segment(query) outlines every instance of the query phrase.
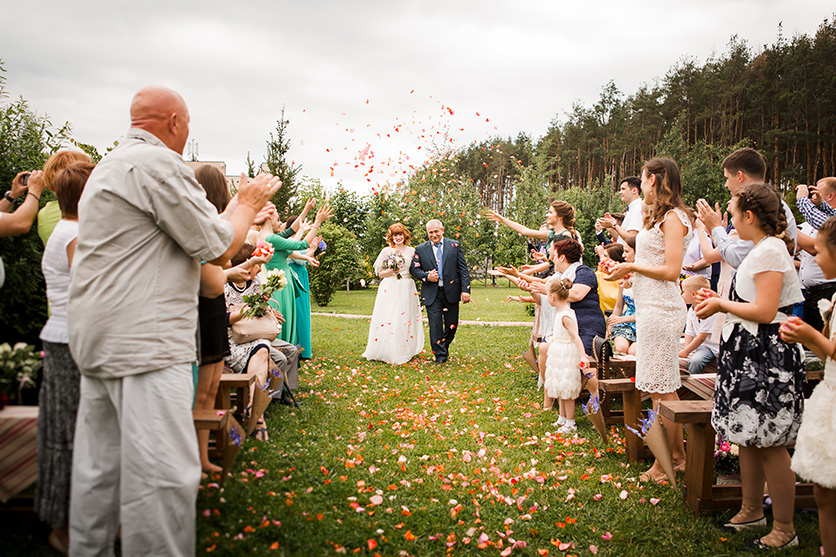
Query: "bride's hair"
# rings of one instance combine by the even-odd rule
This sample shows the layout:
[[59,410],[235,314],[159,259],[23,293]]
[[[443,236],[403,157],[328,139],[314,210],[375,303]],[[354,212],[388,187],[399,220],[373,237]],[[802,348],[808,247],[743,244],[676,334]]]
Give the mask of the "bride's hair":
[[404,235],[404,245],[409,245],[412,236],[408,229],[403,224],[398,222],[391,225],[387,231],[386,236],[386,240],[390,247],[395,245],[394,244],[393,236],[399,233]]
[[558,301],[564,301],[568,299],[570,291],[574,283],[568,278],[558,278],[556,274],[549,282],[548,289],[550,294],[554,294]]

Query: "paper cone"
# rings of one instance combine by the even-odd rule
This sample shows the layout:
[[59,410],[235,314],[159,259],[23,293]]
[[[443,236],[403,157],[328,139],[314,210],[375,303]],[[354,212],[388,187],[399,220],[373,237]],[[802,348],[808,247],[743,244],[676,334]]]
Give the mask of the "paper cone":
[[605,422],[604,417],[601,412],[600,407],[596,412],[587,414],[590,420],[597,431],[601,436],[602,439],[605,444],[608,444],[608,439],[607,430]]
[[259,379],[255,379],[255,387],[252,399],[252,404],[249,419],[247,425],[247,436],[251,435],[256,426],[256,424],[271,401],[272,400],[263,387],[263,385]]
[[221,481],[222,486],[235,461],[240,450],[241,445],[245,436],[243,429],[231,413],[228,413],[228,419],[225,431],[218,433],[227,436],[227,441],[223,456]]
[[673,464],[671,448],[669,444],[667,433],[665,426],[660,415],[657,415],[655,420],[644,439],[645,444],[649,447],[652,453],[659,463],[670,481],[672,486],[676,489],[676,477]]
[[272,366],[268,375],[268,386],[266,391],[271,398],[279,398],[282,393],[284,382],[284,375],[279,368],[275,366]]

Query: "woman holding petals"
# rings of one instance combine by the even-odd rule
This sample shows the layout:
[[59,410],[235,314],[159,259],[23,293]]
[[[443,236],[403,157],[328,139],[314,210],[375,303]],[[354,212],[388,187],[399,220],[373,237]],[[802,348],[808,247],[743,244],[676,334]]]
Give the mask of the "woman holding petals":
[[374,307],[366,349],[363,356],[369,360],[377,360],[396,365],[405,363],[421,352],[424,346],[424,332],[417,290],[409,272],[409,265],[413,258],[415,250],[408,245],[412,235],[402,223],[395,223],[389,227],[386,236],[387,246],[379,254],[374,264],[375,271],[381,279]]

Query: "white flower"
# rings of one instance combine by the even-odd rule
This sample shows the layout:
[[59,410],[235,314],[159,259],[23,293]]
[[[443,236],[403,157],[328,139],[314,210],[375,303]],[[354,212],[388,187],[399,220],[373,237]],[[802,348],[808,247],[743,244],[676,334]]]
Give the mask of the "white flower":
[[28,345],[23,342],[19,342],[14,345],[13,350],[13,351],[24,350],[26,349]]
[[9,343],[2,343],[4,344],[0,344],[0,353],[6,353],[11,352],[11,347]]

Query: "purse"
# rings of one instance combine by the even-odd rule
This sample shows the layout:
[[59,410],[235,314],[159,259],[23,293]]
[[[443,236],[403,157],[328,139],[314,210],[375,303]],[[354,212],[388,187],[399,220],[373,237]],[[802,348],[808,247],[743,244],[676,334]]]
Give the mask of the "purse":
[[272,312],[267,312],[264,316],[260,317],[244,318],[235,323],[231,326],[233,342],[237,344],[242,344],[256,340],[262,340],[272,341],[281,333],[281,326]]

